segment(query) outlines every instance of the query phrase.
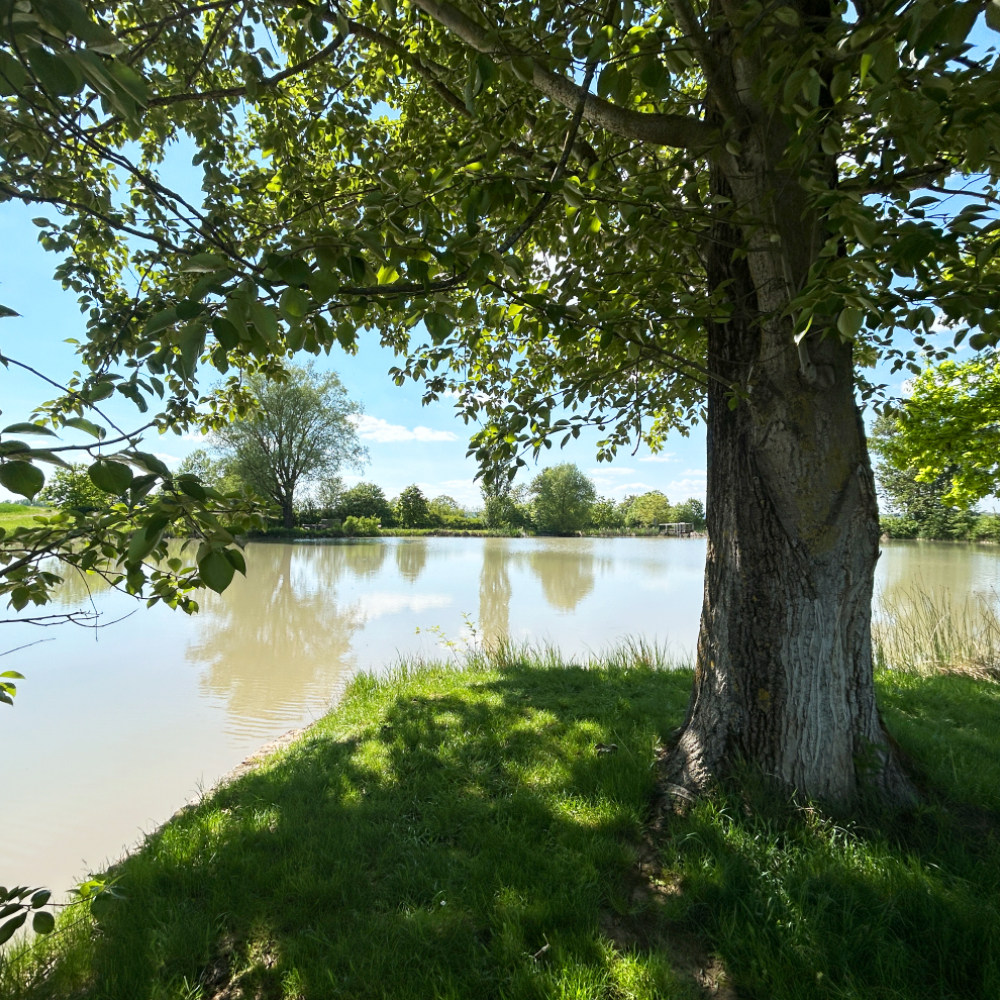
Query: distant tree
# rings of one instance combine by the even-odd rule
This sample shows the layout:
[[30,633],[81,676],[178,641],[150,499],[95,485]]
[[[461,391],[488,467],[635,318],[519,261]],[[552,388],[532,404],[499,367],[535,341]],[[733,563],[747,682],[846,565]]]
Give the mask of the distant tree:
[[620,506],[613,498],[599,497],[595,502],[591,511],[591,518],[593,526],[602,530],[619,530],[625,526],[625,513]]
[[911,393],[894,416],[876,421],[871,444],[885,466],[898,470],[911,470],[917,482],[934,486],[947,506],[967,508],[1000,490],[1000,368],[997,351],[989,351],[962,363],[950,360],[924,369],[913,381]]
[[882,531],[892,537],[919,537],[931,539],[963,539],[974,535],[977,516],[974,512],[955,505],[954,492],[955,468],[943,465],[935,475],[904,463],[910,456],[905,446],[900,446],[901,422],[894,416],[883,416],[877,419],[870,434],[870,449],[877,457],[875,470],[882,516],[880,520]]
[[213,435],[213,447],[240,479],[261,495],[269,498],[282,509],[284,527],[293,527],[296,492],[309,483],[336,473],[343,465],[360,467],[367,454],[360,442],[354,425],[348,418],[360,412],[361,407],[350,399],[338,376],[332,372],[319,374],[311,363],[304,368],[290,367],[288,380],[270,381],[259,375],[250,376],[248,385],[257,402],[253,415],[226,425]]
[[445,495],[441,495],[430,500],[428,504],[430,523],[437,525],[443,525],[467,519],[468,515],[462,506],[452,497]]
[[668,498],[659,490],[648,492],[637,497],[629,505],[625,518],[626,525],[630,527],[649,527],[671,520],[671,508]]
[[334,510],[336,516],[346,521],[347,517],[362,518],[376,518],[383,527],[393,525],[395,521],[393,510],[382,489],[377,484],[361,482],[341,494]]
[[691,523],[697,531],[704,530],[706,523],[705,507],[702,501],[696,498],[691,498],[675,505],[671,510],[670,521]]
[[532,480],[530,487],[535,524],[539,531],[550,534],[570,534],[581,530],[590,524],[592,508],[596,500],[596,492],[593,482],[574,463],[563,463],[544,470]]
[[238,491],[244,485],[235,470],[232,462],[224,458],[214,458],[207,449],[195,449],[179,465],[178,472],[196,475],[202,483],[224,492]]
[[78,464],[69,469],[57,468],[43,489],[37,495],[35,499],[37,503],[50,507],[88,512],[102,510],[110,506],[116,500],[115,496],[98,488],[91,479],[86,465]]
[[498,483],[492,486],[483,486],[482,493],[484,503],[482,517],[487,529],[514,529],[527,527],[532,523],[529,490],[526,484],[513,487],[505,483]]
[[417,485],[413,484],[402,491],[394,504],[396,517],[400,526],[408,528],[426,527],[430,522],[430,512],[428,502],[424,494]]

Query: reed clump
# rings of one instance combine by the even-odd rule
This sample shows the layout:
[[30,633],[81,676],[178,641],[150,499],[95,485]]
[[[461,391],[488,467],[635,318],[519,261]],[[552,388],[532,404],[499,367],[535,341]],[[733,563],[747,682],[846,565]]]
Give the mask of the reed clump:
[[959,673],[1000,683],[1000,598],[994,591],[989,594],[973,593],[957,599],[948,591],[937,591],[915,586],[889,595],[883,593],[877,596],[872,632],[874,661],[877,669],[899,671],[925,676],[950,673]]

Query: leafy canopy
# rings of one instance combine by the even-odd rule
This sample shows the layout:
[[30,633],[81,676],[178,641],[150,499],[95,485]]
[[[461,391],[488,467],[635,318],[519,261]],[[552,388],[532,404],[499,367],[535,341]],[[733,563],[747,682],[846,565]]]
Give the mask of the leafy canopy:
[[[706,251],[726,225],[735,258],[783,241],[772,198],[741,201],[708,186],[714,170],[734,176],[758,147],[820,224],[803,277],[775,300],[792,337],[833,335],[852,341],[860,366],[882,357],[914,369],[940,310],[955,336],[983,347],[1000,338],[1000,272],[994,265],[1000,126],[994,56],[971,49],[966,40],[980,10],[998,27],[998,5],[974,0],[859,0],[612,2],[601,7],[488,0],[484,3],[255,0],[181,6],[150,0],[82,5],[77,0],[1,0],[0,5],[0,198],[39,206],[42,244],[61,256],[56,277],[78,294],[87,317],[82,373],[38,411],[38,420],[60,428],[116,393],[133,401],[150,429],[217,427],[250,407],[247,379],[280,376],[294,351],[355,350],[366,329],[403,355],[393,377],[423,379],[428,400],[451,390],[463,415],[476,424],[472,450],[490,475],[593,425],[603,431],[600,458],[641,437],[655,449],[667,431],[700,420],[707,382],[718,377],[704,348],[706,322],[726,323],[733,304],[706,280]],[[141,535],[151,543],[164,528],[195,532],[215,563],[229,542],[213,528],[221,513],[138,456],[136,434],[107,437],[123,457],[95,461],[97,479],[125,491],[136,468],[164,488],[141,514],[128,504],[112,525],[59,525],[63,554],[84,538],[121,554]],[[4,438],[0,483],[32,497],[58,453]],[[201,189],[196,196],[168,187],[164,165],[191,150]],[[216,390],[199,389],[199,368],[207,363],[227,379]],[[19,541],[28,554],[46,545],[38,532]],[[739,379],[725,383],[735,407],[745,392]],[[48,585],[36,567],[29,587],[40,597]],[[170,578],[170,600],[196,577]],[[131,588],[147,576],[133,556]]]

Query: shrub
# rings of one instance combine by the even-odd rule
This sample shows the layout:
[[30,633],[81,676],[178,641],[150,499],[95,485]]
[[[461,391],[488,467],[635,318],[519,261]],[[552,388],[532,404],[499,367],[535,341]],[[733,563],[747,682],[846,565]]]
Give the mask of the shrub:
[[342,527],[343,534],[349,537],[376,537],[380,535],[379,524],[378,519],[374,517],[362,517],[348,516],[344,521]]

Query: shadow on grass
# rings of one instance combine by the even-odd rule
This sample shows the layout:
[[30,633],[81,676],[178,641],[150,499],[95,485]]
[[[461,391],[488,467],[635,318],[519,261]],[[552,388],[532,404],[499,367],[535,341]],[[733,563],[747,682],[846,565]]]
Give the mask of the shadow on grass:
[[[653,790],[655,749],[684,716],[691,674],[620,666],[584,670],[513,658],[495,667],[414,671],[387,684],[359,680],[341,710],[319,723],[298,744],[169,824],[117,870],[127,900],[108,911],[96,932],[69,936],[51,970],[19,995],[157,998],[261,997],[684,998],[702,992],[677,969],[675,941],[687,930],[719,954],[744,997],[964,998],[998,996],[1000,854],[994,827],[972,828],[934,799],[909,818],[877,817],[851,824],[775,798],[749,778],[671,821],[660,844],[659,888],[637,890],[637,865]],[[963,698],[982,728],[988,687],[931,688],[885,689],[890,721],[911,754],[922,761],[935,744],[926,733]],[[963,764],[983,767],[1000,742],[998,733],[962,745]],[[905,710],[926,723],[907,731]],[[617,745],[617,752],[596,753],[597,744]]]

